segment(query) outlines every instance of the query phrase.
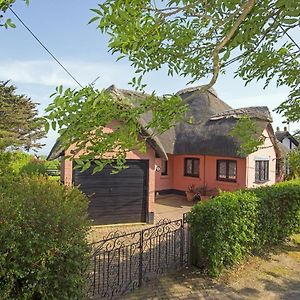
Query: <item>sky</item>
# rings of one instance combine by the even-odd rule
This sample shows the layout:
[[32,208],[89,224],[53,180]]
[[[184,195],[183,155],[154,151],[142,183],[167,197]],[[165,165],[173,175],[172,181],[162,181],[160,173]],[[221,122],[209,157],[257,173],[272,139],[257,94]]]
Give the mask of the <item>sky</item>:
[[[88,21],[94,16],[89,8],[96,8],[98,1],[94,0],[47,0],[31,0],[28,8],[22,1],[16,1],[13,9],[44,44],[68,69],[77,80],[83,85],[87,85],[100,76],[95,85],[98,88],[105,88],[113,84],[120,88],[131,88],[128,83],[134,75],[134,71],[127,60],[116,61],[116,56],[112,56],[108,51],[108,37],[96,29],[96,23],[87,25]],[[43,111],[51,102],[49,96],[55,91],[55,87],[61,84],[67,87],[77,88],[76,84],[49,55],[33,38],[11,13],[7,11],[5,18],[11,18],[17,26],[15,29],[0,29],[0,80],[9,80],[18,87],[17,92],[32,98],[34,102],[39,103],[39,114],[43,116]],[[271,111],[287,98],[288,89],[284,87],[277,88],[274,84],[263,90],[263,82],[254,81],[245,87],[242,79],[234,78],[233,69],[229,69],[226,74],[220,76],[214,88],[221,99],[234,108],[261,105],[268,106]],[[168,77],[165,69],[148,74],[145,78],[148,92],[155,91],[160,95],[166,93],[174,93],[186,87],[188,80],[180,77]],[[43,141],[46,145],[39,150],[39,154],[47,155],[58,136],[56,132],[51,131]],[[279,115],[272,112],[274,129],[278,126],[282,129],[284,119]],[[299,124],[290,124],[290,132],[299,128]],[[296,34],[295,39],[300,41],[300,34]],[[206,81],[193,84],[198,85]]]

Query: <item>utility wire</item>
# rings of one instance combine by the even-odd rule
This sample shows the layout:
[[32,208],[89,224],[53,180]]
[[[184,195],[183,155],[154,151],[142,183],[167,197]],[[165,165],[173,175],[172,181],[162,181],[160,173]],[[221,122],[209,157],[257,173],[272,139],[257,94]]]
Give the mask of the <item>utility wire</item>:
[[41,41],[32,31],[22,20],[14,11],[10,6],[9,9],[19,21],[34,38],[44,49],[63,69],[82,89],[83,87],[83,86],[67,69],[51,52]]
[[299,45],[288,32],[284,30],[284,29],[280,24],[279,28],[280,27],[285,35],[293,42],[296,47],[300,50],[300,46]]

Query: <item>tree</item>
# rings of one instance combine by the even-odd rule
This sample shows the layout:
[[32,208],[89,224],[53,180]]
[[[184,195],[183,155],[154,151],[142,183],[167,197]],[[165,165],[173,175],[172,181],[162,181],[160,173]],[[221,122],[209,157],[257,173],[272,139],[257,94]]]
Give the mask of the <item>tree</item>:
[[0,82],[0,151],[2,151],[9,147],[16,148],[24,147],[26,151],[32,148],[38,148],[42,145],[37,141],[46,135],[43,129],[43,123],[42,119],[37,117],[37,113],[36,104],[32,102],[32,100],[24,95],[18,95],[15,93],[16,87],[6,82]]
[[147,72],[158,69],[166,64],[169,75],[178,74],[189,78],[194,82],[211,74],[211,79],[202,87],[203,91],[214,85],[220,72],[225,72],[227,67],[234,63],[236,74],[247,82],[254,80],[264,80],[266,87],[274,77],[278,86],[286,85],[292,89],[286,102],[282,104],[278,110],[286,116],[287,120],[294,121],[300,119],[300,109],[294,112],[298,105],[300,90],[299,64],[300,48],[291,37],[289,32],[300,25],[300,2],[296,0],[263,0],[259,1],[251,0],[198,0],[138,1],[107,0],[96,9],[92,9],[96,15],[90,22],[98,22],[98,28],[110,36],[109,47],[112,53],[119,53],[121,57],[126,56],[131,61],[137,72],[143,75]]
[[[107,0],[92,11],[96,14],[89,23],[97,22],[97,28],[110,36],[109,47],[110,51],[119,55],[118,59],[128,58],[138,75],[132,79],[132,86],[142,92],[146,86],[142,79],[146,73],[167,66],[169,76],[176,74],[187,77],[191,84],[210,75],[210,80],[202,86],[203,93],[214,85],[220,73],[224,73],[229,65],[235,67],[235,75],[244,79],[246,84],[253,80],[263,80],[266,88],[274,78],[278,86],[285,85],[290,88],[288,99],[278,107],[277,111],[283,114],[288,121],[300,120],[300,85],[299,66],[300,48],[289,33],[299,25],[300,5],[299,0],[179,0],[155,1],[151,0],[139,1]],[[91,86],[77,91],[58,89],[53,103],[49,108],[47,118],[55,129],[59,125],[62,145],[67,146],[74,142],[81,148],[86,147],[87,142],[91,142],[91,125],[100,128],[113,117],[121,117],[124,126],[116,129],[116,133],[104,138],[101,133],[89,148],[89,155],[84,157],[84,161],[78,161],[82,166],[89,167],[89,161],[98,157],[103,158],[103,150],[118,149],[115,158],[120,158],[120,164],[129,145],[139,147],[141,143],[137,133],[139,116],[155,107],[158,118],[148,126],[154,132],[163,132],[155,129],[159,124],[158,120],[164,120],[164,130],[170,127],[180,117],[184,118],[184,104],[174,95],[164,97],[163,105],[153,96],[144,98],[144,104],[138,109],[111,98],[109,94],[102,91],[94,91]],[[85,125],[80,119],[83,111],[91,113]],[[180,104],[181,110],[175,116],[171,106],[175,103]],[[128,132],[132,132],[130,143],[125,143],[128,139]],[[106,111],[105,104],[114,111]],[[83,138],[84,145],[78,138]],[[114,104],[109,99],[113,100]]]
[[288,160],[288,166],[290,170],[290,172],[287,177],[288,179],[292,179],[299,178],[300,176],[300,151],[298,148],[293,150],[288,153],[287,162]]
[[240,141],[240,149],[238,150],[238,154],[245,157],[251,153],[258,150],[264,143],[266,138],[266,137],[261,134],[261,129],[258,128],[256,122],[249,117],[249,116],[246,115],[237,120],[235,127],[231,130],[230,135]]

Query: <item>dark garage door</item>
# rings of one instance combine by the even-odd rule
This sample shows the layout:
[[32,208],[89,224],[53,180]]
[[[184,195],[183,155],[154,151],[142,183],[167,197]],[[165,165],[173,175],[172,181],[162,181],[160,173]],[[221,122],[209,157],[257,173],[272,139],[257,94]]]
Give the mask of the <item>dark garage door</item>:
[[112,169],[111,167],[107,167],[101,172],[96,173],[92,175],[92,168],[82,173],[78,170],[73,170],[73,180],[75,185],[80,185],[80,189],[90,198],[90,202],[88,210],[89,216],[93,219],[95,224],[104,224],[142,222],[146,222],[147,193],[148,194],[147,184],[148,172],[148,161],[144,160],[128,160],[127,163],[128,168],[116,174],[111,174]]

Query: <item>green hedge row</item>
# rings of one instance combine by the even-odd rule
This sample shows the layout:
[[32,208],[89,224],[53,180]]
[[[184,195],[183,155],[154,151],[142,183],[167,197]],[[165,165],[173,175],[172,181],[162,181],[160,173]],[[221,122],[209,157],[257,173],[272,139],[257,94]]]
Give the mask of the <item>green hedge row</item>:
[[240,261],[247,255],[261,251],[267,247],[281,242],[294,233],[300,231],[300,181],[290,181],[267,187],[222,193],[217,197],[209,201],[195,205],[188,217],[192,232],[194,255],[194,263],[207,270],[211,276],[216,276],[220,274],[224,268],[229,267]]
[[83,299],[86,280],[84,272],[88,262],[88,248],[86,237],[89,224],[87,218],[87,206],[88,202],[85,196],[76,189],[68,188],[41,176],[23,177],[14,178],[0,176],[0,299]]

